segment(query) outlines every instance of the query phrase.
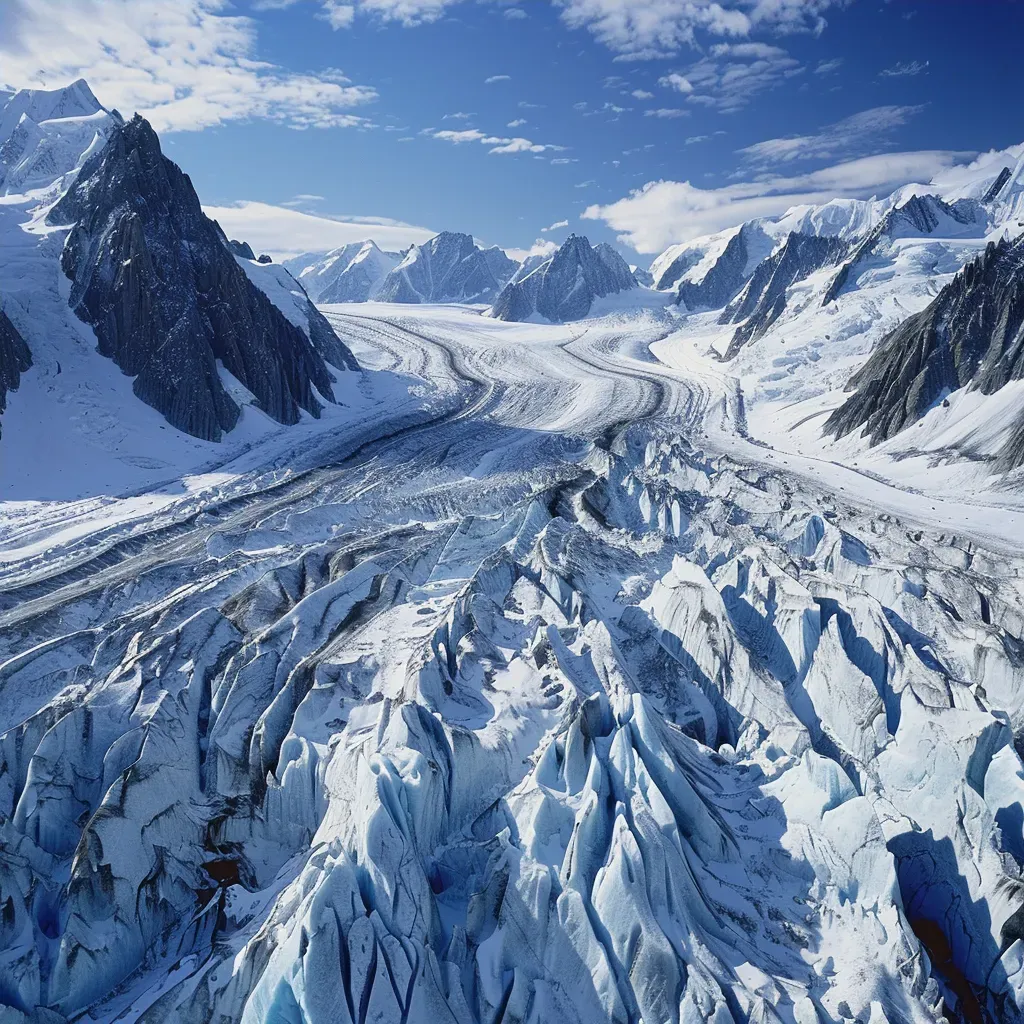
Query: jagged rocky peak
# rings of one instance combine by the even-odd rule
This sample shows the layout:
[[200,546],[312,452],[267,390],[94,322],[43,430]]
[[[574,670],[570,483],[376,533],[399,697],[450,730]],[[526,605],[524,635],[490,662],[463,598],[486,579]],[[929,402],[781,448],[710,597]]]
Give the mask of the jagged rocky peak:
[[401,261],[384,279],[377,296],[381,301],[404,303],[470,303],[491,302],[518,269],[518,264],[497,248],[483,249],[476,245],[471,235],[445,231],[423,244],[412,246]]
[[820,236],[791,232],[783,244],[775,252],[760,263],[741,292],[720,315],[719,322],[740,324],[731,340],[724,358],[732,358],[744,344],[762,336],[779,318],[787,307],[787,298],[790,287],[815,272],[839,262],[848,251],[848,244],[838,237]]
[[236,424],[241,411],[221,381],[218,362],[252,393],[258,406],[280,423],[295,423],[303,410],[318,416],[321,398],[333,402],[332,379],[325,362],[327,342],[336,361],[347,351],[330,329],[308,317],[305,331],[293,323],[250,279],[229,248],[219,227],[204,215],[189,178],[162,154],[157,134],[141,116],[127,122],[112,125],[106,145],[87,160],[75,182],[47,217],[52,226],[71,226],[62,256],[62,269],[72,281],[70,303],[77,315],[95,329],[99,350],[133,378],[136,395],[161,413],[177,428],[204,439],[217,440]]
[[[925,415],[944,396],[967,386],[987,395],[1024,376],[1024,234],[1013,243],[1005,239],[988,245],[983,255],[965,267],[922,312],[912,316],[883,338],[870,358],[851,379],[849,387],[855,392],[827,421],[825,430],[840,437],[862,427],[874,444],[887,440]],[[1009,468],[1024,465],[1024,416],[1000,457]]]
[[256,256],[249,243],[233,239],[228,239],[228,245],[232,252],[238,257],[252,261],[256,260]]
[[22,374],[30,368],[32,363],[31,355],[27,344],[0,306],[0,413],[5,412],[7,393],[18,389]]
[[722,308],[736,296],[761,261],[769,255],[774,247],[774,241],[757,222],[749,222],[740,226],[669,250],[652,265],[656,288],[675,291],[677,304],[690,311]]
[[498,319],[514,321],[524,321],[538,315],[551,322],[565,322],[580,319],[588,315],[594,302],[598,298],[636,288],[638,284],[625,260],[606,242],[592,247],[587,238],[572,234],[554,254],[524,276],[516,278],[505,287],[489,314]]

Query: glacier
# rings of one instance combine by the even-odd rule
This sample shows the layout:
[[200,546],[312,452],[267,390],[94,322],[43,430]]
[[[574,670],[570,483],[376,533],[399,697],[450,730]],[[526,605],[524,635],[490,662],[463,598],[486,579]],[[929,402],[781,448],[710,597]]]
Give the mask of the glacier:
[[[58,93],[20,93],[4,106],[0,223],[0,919],[0,1022],[13,1024],[125,1021],[149,1024],[555,1024],[901,1024],[1018,1022],[1024,1015],[1024,519],[1019,460],[1001,457],[1019,422],[1020,261],[1016,227],[1024,214],[1024,147],[1014,147],[877,200],[837,200],[671,247],[646,273],[576,235],[556,254],[515,263],[451,231],[399,255],[368,242],[278,266],[208,222],[142,122],[122,122],[79,83]],[[218,438],[189,434],[134,392],[117,312],[150,301],[195,314],[212,279],[225,323],[253,314],[273,331],[269,350],[207,338],[208,393],[232,404]],[[925,366],[920,404],[885,437],[827,427],[867,381],[907,379],[902,335],[913,335],[947,376]],[[201,256],[173,289],[149,271],[148,252],[175,248],[166,232],[181,231]],[[970,358],[946,366],[943,330],[967,338]],[[147,158],[151,171],[129,191],[115,186]],[[152,216],[171,192],[173,217]]]
[[56,524],[26,513],[4,525],[0,687],[5,1003],[24,1018],[162,1021],[596,1021],[933,1021],[943,1004],[1009,1021],[1024,1000],[1022,768],[1016,744],[1024,719],[1019,547],[971,525],[921,527],[913,498],[873,481],[857,490],[771,465],[771,452],[748,441],[738,453],[740,397],[644,355],[677,326],[666,311],[591,320],[588,330],[483,320],[471,309],[325,306],[365,367],[445,383],[430,420],[381,422],[369,437],[323,428],[319,448],[292,454],[285,467],[229,473],[147,515],[87,521],[73,539],[39,549]]

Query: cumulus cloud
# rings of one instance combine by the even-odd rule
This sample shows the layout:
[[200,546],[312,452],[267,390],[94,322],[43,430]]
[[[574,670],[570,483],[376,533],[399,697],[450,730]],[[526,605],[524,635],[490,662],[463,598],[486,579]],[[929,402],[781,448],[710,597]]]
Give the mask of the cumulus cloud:
[[[697,32],[720,38],[747,38],[754,30],[773,33],[820,32],[825,26],[824,13],[828,8],[845,4],[849,0],[551,0],[565,24],[574,29],[585,29],[624,60],[650,59],[670,56],[695,42]],[[338,15],[348,26],[358,14],[411,26],[437,20],[451,7],[465,0],[350,0],[349,4],[335,0],[321,0],[326,7],[351,9],[351,14]],[[526,10],[512,5],[503,12],[507,18],[526,18]],[[300,0],[262,0],[270,6],[290,6]]]
[[299,75],[258,59],[256,28],[253,19],[224,12],[230,9],[224,0],[54,0],[5,0],[0,35],[0,87],[58,87],[80,77],[86,78],[101,102],[128,115],[138,110],[160,131],[188,130],[253,118],[275,120],[297,128],[362,126],[369,122],[350,112],[378,98],[375,89],[353,84],[337,72]]
[[600,41],[626,59],[648,59],[673,55],[682,47],[694,43],[696,31],[723,38],[742,38],[757,30],[779,33],[821,31],[825,25],[823,14],[831,6],[841,5],[844,0],[695,0],[553,0],[561,8],[563,20],[571,27],[587,29]]
[[313,251],[326,251],[348,243],[373,238],[383,249],[396,250],[425,241],[437,233],[429,229],[386,218],[330,216],[315,215],[265,203],[244,201],[230,205],[204,207],[205,212],[220,223],[229,236],[248,241],[257,252],[267,252],[279,259]]
[[631,95],[638,100],[652,99],[654,94],[642,89],[636,89],[631,92]]
[[826,127],[816,134],[766,140],[738,151],[751,163],[766,165],[812,159],[825,160],[856,154],[869,146],[876,147],[886,134],[901,126],[924,108],[920,106],[906,106],[886,105],[865,110]]
[[324,0],[322,7],[322,16],[331,26],[334,31],[350,27],[355,18],[355,8],[350,4],[341,3],[336,0]]
[[512,128],[516,128],[526,124],[527,123],[526,119],[521,118],[517,118],[512,121],[508,122],[507,127]]
[[867,156],[799,175],[771,177],[704,190],[687,182],[653,181],[612,204],[589,206],[582,218],[603,221],[618,232],[619,240],[642,253],[659,253],[672,244],[686,241],[753,218],[780,215],[793,206],[823,203],[837,197],[862,198],[885,193],[906,182],[925,182],[974,155],[948,151],[919,151]]
[[547,239],[542,239],[538,238],[533,245],[529,249],[515,248],[505,248],[506,254],[511,258],[521,262],[532,256],[549,256],[556,252],[558,248],[557,244]]
[[666,88],[670,88],[684,94],[688,94],[693,92],[693,87],[689,81],[683,76],[677,73],[671,73],[659,79],[659,84]]

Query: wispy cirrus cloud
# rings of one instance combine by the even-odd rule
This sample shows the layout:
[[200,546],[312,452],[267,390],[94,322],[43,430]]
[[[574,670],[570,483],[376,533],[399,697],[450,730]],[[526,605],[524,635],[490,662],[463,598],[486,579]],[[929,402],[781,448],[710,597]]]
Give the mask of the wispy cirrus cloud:
[[512,80],[512,76],[505,74],[500,74],[488,77],[484,80],[484,84],[493,84]]
[[569,220],[561,220],[541,229],[542,233],[548,233],[562,229],[569,227]]
[[753,218],[778,216],[793,206],[824,203],[836,198],[859,198],[886,193],[906,182],[927,182],[943,171],[969,160],[975,155],[939,149],[868,156],[797,175],[775,175],[710,189],[700,188],[687,181],[653,181],[614,203],[587,207],[582,218],[603,221],[617,232],[620,241],[643,253],[658,253],[672,244],[698,237]]
[[891,67],[885,69],[880,72],[880,77],[904,77],[915,76],[927,72],[929,65],[928,61],[922,62],[917,60],[906,62],[899,62]]
[[236,14],[221,0],[10,0],[3,0],[0,29],[0,87],[54,87],[84,76],[102,103],[128,114],[138,111],[146,116],[158,131],[191,130],[252,118],[274,120],[297,128],[367,126],[368,120],[351,112],[378,98],[374,88],[354,84],[336,71],[324,74],[296,73],[259,59],[256,26],[251,18]]
[[840,157],[858,155],[869,147],[876,149],[885,142],[888,135],[924,109],[921,105],[909,106],[885,105],[864,110],[823,128],[818,133],[767,140],[741,149],[739,153],[750,163],[762,166],[805,160],[834,160]]

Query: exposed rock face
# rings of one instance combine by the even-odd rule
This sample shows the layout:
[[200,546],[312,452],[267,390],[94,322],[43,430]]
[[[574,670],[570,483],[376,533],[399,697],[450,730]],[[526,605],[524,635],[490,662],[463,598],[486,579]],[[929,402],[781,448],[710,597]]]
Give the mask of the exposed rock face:
[[6,410],[6,399],[8,391],[16,391],[20,383],[21,374],[30,368],[32,361],[29,349],[22,337],[0,307],[0,413]]
[[785,310],[790,286],[822,268],[836,263],[847,253],[847,243],[837,238],[790,233],[784,244],[773,254],[759,264],[742,292],[723,312],[719,320],[722,324],[739,323],[724,358],[731,359],[744,344],[763,335]]
[[237,256],[244,259],[255,260],[256,256],[250,245],[247,242],[230,239],[228,244],[233,253]]
[[849,281],[851,273],[859,270],[863,263],[880,250],[887,240],[909,236],[920,237],[930,235],[941,229],[945,235],[952,237],[963,235],[967,230],[984,228],[985,213],[976,201],[964,199],[949,205],[934,195],[913,196],[904,204],[890,211],[863,239],[829,284],[822,301],[823,306],[835,300]]
[[477,246],[470,235],[451,232],[442,232],[421,246],[414,245],[399,264],[385,278],[377,296],[381,301],[403,303],[470,303],[491,302],[519,267],[499,249],[483,250]]
[[[1024,376],[1024,235],[1013,242],[990,243],[983,256],[967,266],[923,311],[907,319],[883,339],[872,356],[849,381],[854,394],[827,420],[826,431],[843,436],[862,426],[875,444],[888,439],[923,416],[943,395],[968,386],[990,395],[1010,381]],[[1024,465],[1024,432],[1019,430],[1002,457],[1010,466]]]
[[222,239],[222,232],[203,213],[189,178],[162,155],[156,133],[138,115],[130,123],[114,127],[104,148],[87,161],[74,185],[49,214],[49,224],[73,225],[62,256],[63,271],[72,281],[71,304],[77,315],[95,328],[99,350],[135,379],[133,389],[138,397],[161,412],[173,426],[206,440],[217,440],[238,421],[240,409],[228,395],[217,371],[218,360],[253,394],[263,410],[283,424],[295,423],[303,410],[317,416],[322,409],[313,391],[333,402],[330,373],[317,346],[250,281]]
[[502,291],[490,314],[499,320],[524,321],[537,314],[552,322],[567,322],[588,316],[595,299],[638,287],[629,267],[614,249],[604,242],[593,248],[584,236],[571,235],[555,254],[523,277],[514,280]]
[[653,276],[649,270],[638,266],[631,267],[631,271],[638,284],[645,287],[652,287],[654,283]]
[[[734,298],[749,278],[752,270],[771,250],[771,242],[757,224],[745,224],[730,239],[721,253],[703,275],[697,280],[688,279],[685,275],[679,282],[677,289],[677,303],[690,311],[722,308]],[[679,266],[669,268],[662,276],[662,280],[671,280],[678,270]],[[680,260],[688,258],[681,255]]]

